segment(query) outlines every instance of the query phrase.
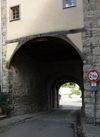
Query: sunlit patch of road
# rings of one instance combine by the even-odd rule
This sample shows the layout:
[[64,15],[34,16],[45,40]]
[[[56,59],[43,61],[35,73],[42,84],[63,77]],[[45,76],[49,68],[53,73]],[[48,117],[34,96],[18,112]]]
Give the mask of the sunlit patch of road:
[[82,100],[80,96],[78,95],[74,95],[70,97],[66,96],[62,96],[59,101],[60,107],[60,108],[65,109],[75,109],[73,110],[81,109],[82,104]]

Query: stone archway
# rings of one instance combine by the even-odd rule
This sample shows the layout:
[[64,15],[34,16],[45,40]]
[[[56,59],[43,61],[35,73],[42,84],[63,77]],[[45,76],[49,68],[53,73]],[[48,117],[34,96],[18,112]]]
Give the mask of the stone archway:
[[82,111],[84,111],[84,90],[83,83],[83,79],[82,75],[78,75],[78,71],[77,70],[75,75],[72,71],[72,74],[66,73],[61,74],[61,73],[56,75],[55,77],[53,74],[54,78],[51,78],[49,77],[50,82],[49,80],[48,82],[48,86],[49,92],[48,90],[49,94],[47,95],[49,95],[48,99],[49,98],[48,106],[50,110],[54,109],[59,107],[59,95],[58,97],[59,93],[59,89],[64,83],[71,82],[78,84],[82,92]]
[[[83,65],[82,56],[79,55],[79,49],[77,52],[77,50],[67,39],[66,37],[66,41],[64,36],[64,38],[45,36],[46,37],[41,37],[32,39],[28,41],[18,48],[14,54],[9,64],[10,70],[12,74],[11,84],[12,86],[12,96],[13,104],[15,109],[14,110],[15,114],[27,113],[32,112],[50,110],[50,109],[55,106],[49,104],[52,102],[53,92],[53,86],[61,84],[61,81],[66,80],[70,77],[72,82],[74,77],[80,81],[81,85],[82,88],[83,84]],[[61,78],[59,80],[59,77],[63,77]]]

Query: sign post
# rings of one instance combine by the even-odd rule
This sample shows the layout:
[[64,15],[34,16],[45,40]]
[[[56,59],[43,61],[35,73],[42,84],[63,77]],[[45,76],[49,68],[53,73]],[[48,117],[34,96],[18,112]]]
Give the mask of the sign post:
[[96,96],[97,86],[97,82],[100,78],[99,72],[96,70],[95,69],[91,69],[91,71],[90,69],[87,75],[87,79],[91,84],[91,90],[93,93],[93,109],[94,115],[94,119],[93,122],[94,120],[94,125],[96,125]]
[[97,87],[97,83],[91,83],[91,88],[93,95],[93,114],[94,112],[93,123],[95,127],[96,125],[96,95]]

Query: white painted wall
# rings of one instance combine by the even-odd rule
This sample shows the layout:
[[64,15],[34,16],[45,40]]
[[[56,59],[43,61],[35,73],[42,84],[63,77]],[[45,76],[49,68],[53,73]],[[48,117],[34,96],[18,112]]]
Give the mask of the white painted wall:
[[74,45],[82,52],[83,47],[82,40],[82,33],[77,33],[75,34],[70,34],[66,36],[74,43]]
[[15,43],[7,44],[7,51],[6,56],[6,60],[8,63],[13,54],[15,49],[16,49],[16,48],[18,44],[18,42]]
[[[34,35],[34,34],[50,32],[66,30],[67,30],[84,27],[83,26],[83,15],[82,0],[76,0],[77,2],[77,6],[72,8],[64,9],[62,7],[62,1],[64,0],[7,0],[7,39],[9,40],[19,38],[25,36]],[[21,20],[10,22],[9,19],[10,18],[9,13],[10,7],[14,6],[16,5],[20,5],[21,11]]]
[[[67,30],[81,28],[83,27],[83,9],[82,0],[76,0],[77,6],[75,7],[69,8],[67,9],[63,9],[62,2],[64,0],[7,0],[7,40],[10,40],[26,36],[43,33]],[[15,21],[10,22],[10,7],[15,6],[17,5],[20,5],[21,13],[21,20]],[[72,42],[80,49],[78,50],[82,51],[82,44],[81,33],[77,33],[79,34],[72,34],[67,36],[72,40]],[[7,54],[6,59],[8,62],[13,53],[13,52],[17,46],[18,43],[10,43],[12,44],[7,44]]]

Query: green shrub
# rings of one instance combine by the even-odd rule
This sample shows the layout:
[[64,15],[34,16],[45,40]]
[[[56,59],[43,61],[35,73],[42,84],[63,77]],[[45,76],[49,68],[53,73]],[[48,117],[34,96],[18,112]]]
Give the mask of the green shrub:
[[65,87],[70,88],[75,88],[75,83],[73,82],[68,82],[62,85],[62,87],[63,87],[67,88]]
[[13,110],[12,109],[10,105],[8,95],[6,93],[2,93],[1,91],[0,96],[0,107],[2,110],[3,115],[4,114],[8,114],[6,115],[11,114],[9,113]]
[[73,89],[71,90],[72,94],[81,95],[81,92],[82,91]]

